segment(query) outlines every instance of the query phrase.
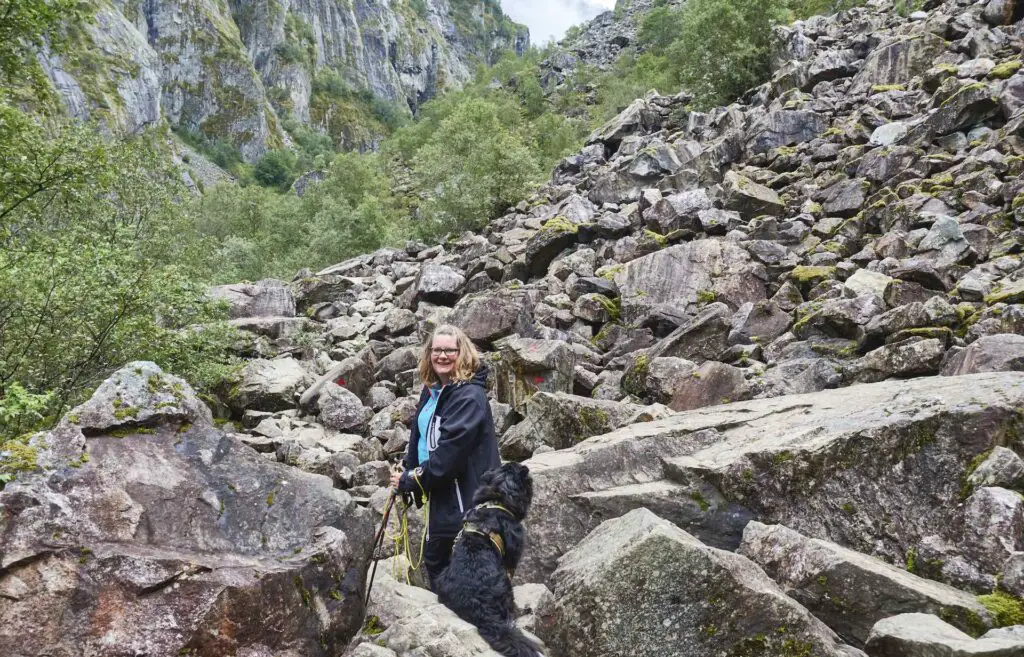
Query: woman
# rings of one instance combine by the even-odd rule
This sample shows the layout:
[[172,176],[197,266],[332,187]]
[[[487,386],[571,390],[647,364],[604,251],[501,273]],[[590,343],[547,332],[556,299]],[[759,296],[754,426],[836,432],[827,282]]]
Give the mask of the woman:
[[435,329],[424,345],[419,364],[419,376],[424,385],[413,421],[407,454],[404,458],[405,471],[393,473],[391,482],[400,492],[428,498],[429,518],[423,561],[431,584],[447,565],[455,537],[461,529],[463,515],[472,500],[481,474],[501,465],[485,386],[488,373],[472,343],[458,327],[443,325]]

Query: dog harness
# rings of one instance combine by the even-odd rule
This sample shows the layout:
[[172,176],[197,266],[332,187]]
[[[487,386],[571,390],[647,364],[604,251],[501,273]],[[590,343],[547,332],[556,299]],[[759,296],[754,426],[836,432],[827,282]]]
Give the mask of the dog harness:
[[[461,530],[453,544],[457,543],[464,533],[469,533],[478,535],[487,538],[494,545],[503,560],[506,553],[504,541],[502,537],[499,533],[485,531],[473,522],[465,521]],[[485,508],[496,509],[506,513],[514,518],[515,516],[512,512],[500,504],[494,503],[483,503],[473,508],[478,509]],[[514,576],[514,570],[506,567],[505,571],[508,578],[512,580]]]

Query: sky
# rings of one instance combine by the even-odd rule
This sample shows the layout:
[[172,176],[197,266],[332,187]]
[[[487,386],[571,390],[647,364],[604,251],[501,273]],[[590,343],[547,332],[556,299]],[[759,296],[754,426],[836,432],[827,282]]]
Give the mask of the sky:
[[502,6],[505,13],[517,22],[525,24],[530,28],[531,43],[540,46],[552,39],[559,40],[569,27],[586,21],[603,12],[614,8],[616,0],[502,0]]

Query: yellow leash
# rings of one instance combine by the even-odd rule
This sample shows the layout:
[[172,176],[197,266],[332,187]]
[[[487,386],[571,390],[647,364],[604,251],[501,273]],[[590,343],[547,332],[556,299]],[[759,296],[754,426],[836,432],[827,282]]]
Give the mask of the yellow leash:
[[[418,570],[423,564],[426,537],[429,525],[429,501],[424,494],[423,530],[421,534],[421,542],[418,559],[414,560],[412,556],[411,543],[409,532],[408,513],[410,506],[403,501],[402,506],[398,514],[398,529],[396,533],[386,533],[386,537],[393,541],[394,548],[393,555],[404,555],[407,559],[412,570]],[[399,580],[397,561],[392,561],[392,578]],[[406,584],[410,583],[409,571],[406,570],[403,577]]]

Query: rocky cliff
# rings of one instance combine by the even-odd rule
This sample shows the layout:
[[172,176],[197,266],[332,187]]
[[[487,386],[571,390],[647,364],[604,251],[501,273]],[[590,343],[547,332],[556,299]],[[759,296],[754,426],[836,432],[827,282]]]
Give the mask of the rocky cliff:
[[69,113],[79,119],[97,118],[114,130],[131,134],[164,118],[174,127],[235,145],[249,161],[290,140],[281,120],[289,117],[332,135],[340,148],[372,148],[382,135],[367,104],[383,102],[414,113],[421,102],[468,79],[476,62],[489,61],[505,50],[523,51],[528,45],[528,31],[507,19],[493,0],[395,0],[380,2],[357,0],[227,2],[223,0],[90,0],[95,12],[92,21],[74,36],[75,45],[66,57],[40,56],[41,63]]

